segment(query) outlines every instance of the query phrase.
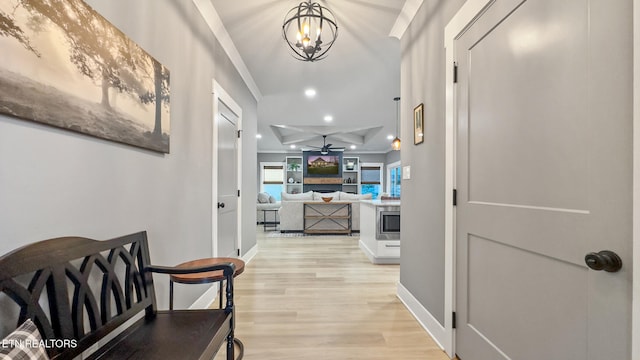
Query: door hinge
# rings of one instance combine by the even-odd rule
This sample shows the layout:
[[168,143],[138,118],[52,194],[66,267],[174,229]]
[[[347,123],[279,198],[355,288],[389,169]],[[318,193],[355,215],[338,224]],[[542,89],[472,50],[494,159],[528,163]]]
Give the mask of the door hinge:
[[453,205],[453,206],[457,206],[457,189],[453,189],[452,199]]
[[452,328],[455,329],[456,329],[456,312],[452,312]]
[[458,67],[457,62],[454,62],[453,69],[453,83],[457,83],[458,81]]
[[241,134],[242,130],[237,130],[237,138],[241,138]]
[[240,197],[240,190],[237,190],[237,196]]

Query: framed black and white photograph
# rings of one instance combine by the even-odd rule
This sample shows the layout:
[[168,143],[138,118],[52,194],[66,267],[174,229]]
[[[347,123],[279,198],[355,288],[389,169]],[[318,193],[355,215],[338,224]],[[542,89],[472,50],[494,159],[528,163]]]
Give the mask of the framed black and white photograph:
[[423,107],[423,103],[414,108],[414,144],[416,145],[422,143],[424,140],[424,126]]
[[8,0],[0,2],[0,51],[2,58],[0,65],[0,113],[113,141],[164,153],[169,153],[170,125],[170,71],[82,0],[53,1],[31,0]]

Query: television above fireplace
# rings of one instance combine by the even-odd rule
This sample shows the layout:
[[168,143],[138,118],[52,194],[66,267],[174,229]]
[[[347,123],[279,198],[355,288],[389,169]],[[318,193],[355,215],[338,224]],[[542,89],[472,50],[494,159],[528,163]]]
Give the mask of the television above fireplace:
[[323,154],[319,151],[305,151],[303,154],[303,165],[304,177],[342,177],[342,152],[328,152],[327,154]]

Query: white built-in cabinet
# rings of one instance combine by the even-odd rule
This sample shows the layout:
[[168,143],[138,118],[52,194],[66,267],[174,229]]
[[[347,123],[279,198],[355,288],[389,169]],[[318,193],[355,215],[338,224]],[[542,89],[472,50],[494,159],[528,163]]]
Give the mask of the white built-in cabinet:
[[361,193],[360,164],[359,157],[347,157],[343,157],[342,182],[342,191],[348,193],[352,193],[357,194]]
[[[304,177],[303,172],[303,156],[287,156],[285,160],[284,173],[285,188],[287,193],[294,194],[303,192]],[[361,193],[361,171],[359,157],[343,157],[342,164],[342,191],[344,192],[357,194]]]
[[286,192],[292,194],[303,193],[303,156],[287,156],[285,161],[285,165],[284,169],[285,175],[284,179]]

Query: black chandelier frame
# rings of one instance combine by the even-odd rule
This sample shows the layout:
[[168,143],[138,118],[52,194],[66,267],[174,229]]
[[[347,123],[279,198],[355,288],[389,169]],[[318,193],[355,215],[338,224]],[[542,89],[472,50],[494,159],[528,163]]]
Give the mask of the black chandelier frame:
[[[292,8],[287,14],[282,27],[283,31],[283,37],[289,47],[293,52],[293,57],[299,60],[311,62],[324,59],[334,43],[338,34],[338,27],[336,18],[332,11],[327,8],[310,0],[302,2],[297,6]],[[287,37],[287,32],[292,24],[297,24],[297,33],[301,36],[310,36],[312,35],[303,31],[306,22],[311,25],[313,19],[316,23],[316,27],[319,27],[320,31],[315,40],[308,39],[309,44],[305,46],[301,38],[293,42]],[[325,30],[325,24],[329,28],[328,32],[331,36],[331,40],[325,43],[322,39],[322,34]]]

